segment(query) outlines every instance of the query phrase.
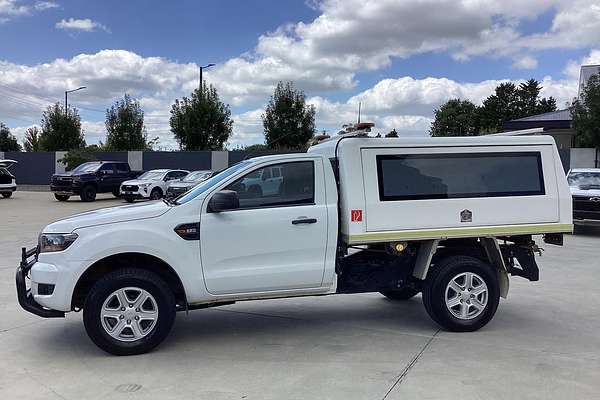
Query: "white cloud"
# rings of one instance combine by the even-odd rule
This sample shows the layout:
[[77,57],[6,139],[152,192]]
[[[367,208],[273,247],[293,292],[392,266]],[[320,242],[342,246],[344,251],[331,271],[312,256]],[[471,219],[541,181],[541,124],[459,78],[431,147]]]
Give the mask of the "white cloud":
[[34,6],[35,10],[42,11],[55,8],[60,8],[60,7],[57,3],[50,1],[37,1]]
[[515,62],[513,64],[513,68],[520,69],[536,69],[538,65],[538,63],[537,59],[531,56],[526,55],[516,59],[515,58]]
[[22,4],[17,0],[0,0],[0,16],[7,18],[14,16],[25,15],[29,13],[29,7]]
[[261,108],[231,116],[234,121],[233,133],[228,142],[228,148],[233,149],[240,146],[259,143],[264,143],[263,126],[261,116],[264,112],[264,108]]
[[88,18],[84,19],[78,19],[70,18],[67,20],[63,19],[55,24],[55,26],[57,29],[87,32],[91,32],[99,30],[102,30],[110,33],[110,30],[104,25],[98,22],[92,20]]
[[5,23],[15,17],[30,15],[35,11],[44,11],[53,8],[59,7],[58,4],[51,1],[39,1],[32,5],[30,4],[23,4],[23,2],[19,0],[0,0],[0,24]]

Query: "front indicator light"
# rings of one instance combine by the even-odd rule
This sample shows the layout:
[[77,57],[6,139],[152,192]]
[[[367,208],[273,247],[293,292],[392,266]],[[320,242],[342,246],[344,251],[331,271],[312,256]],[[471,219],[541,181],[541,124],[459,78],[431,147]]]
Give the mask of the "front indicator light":
[[40,253],[49,252],[55,252],[62,251],[66,249],[77,239],[78,235],[74,233],[69,234],[41,234],[39,240],[39,245]]

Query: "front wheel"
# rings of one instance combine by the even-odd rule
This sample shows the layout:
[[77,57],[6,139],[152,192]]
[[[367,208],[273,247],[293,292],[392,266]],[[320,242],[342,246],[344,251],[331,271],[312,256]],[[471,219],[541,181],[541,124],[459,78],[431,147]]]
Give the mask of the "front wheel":
[[493,318],[499,303],[500,292],[497,276],[492,267],[478,259],[465,256],[451,256],[442,260],[432,267],[424,283],[422,298],[426,310],[432,319],[447,330],[460,332],[475,331],[486,325]]
[[158,200],[162,198],[163,197],[162,192],[159,188],[156,188],[152,190],[150,194],[150,200]]
[[61,202],[64,202],[66,201],[71,197],[67,195],[54,194],[55,199]]
[[3,192],[2,195],[5,198],[10,198],[12,196],[12,192]]
[[175,297],[166,283],[157,275],[149,271],[132,268],[126,268],[109,273],[95,284],[86,298],[83,311],[83,318],[86,331],[91,340],[104,351],[116,355],[130,355],[146,353],[161,343],[168,335],[173,325],[176,311]]
[[84,186],[81,190],[80,197],[81,201],[86,202],[93,202],[96,198],[97,191],[95,187],[91,185],[86,185],[88,186]]

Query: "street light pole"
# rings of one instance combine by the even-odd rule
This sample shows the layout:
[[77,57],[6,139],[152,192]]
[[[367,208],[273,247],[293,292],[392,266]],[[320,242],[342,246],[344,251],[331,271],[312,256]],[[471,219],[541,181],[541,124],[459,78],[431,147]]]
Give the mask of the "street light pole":
[[84,86],[79,87],[79,88],[71,90],[66,90],[65,93],[65,115],[67,115],[68,105],[68,93],[70,93],[78,91],[87,88]]
[[204,66],[200,66],[199,69],[199,90],[201,95],[202,95],[203,85],[203,70],[206,69],[216,65],[213,63],[211,63]]

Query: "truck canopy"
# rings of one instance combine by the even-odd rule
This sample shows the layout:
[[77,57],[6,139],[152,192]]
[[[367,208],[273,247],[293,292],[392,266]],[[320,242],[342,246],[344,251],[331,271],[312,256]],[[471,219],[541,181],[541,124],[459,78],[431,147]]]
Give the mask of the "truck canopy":
[[554,139],[548,136],[526,136],[512,137],[500,136],[433,138],[377,138],[346,135],[313,146],[308,151],[335,160],[333,166],[338,168],[340,203],[340,228],[344,240],[350,244],[412,240],[517,235],[526,234],[568,232],[572,230],[571,198]]

